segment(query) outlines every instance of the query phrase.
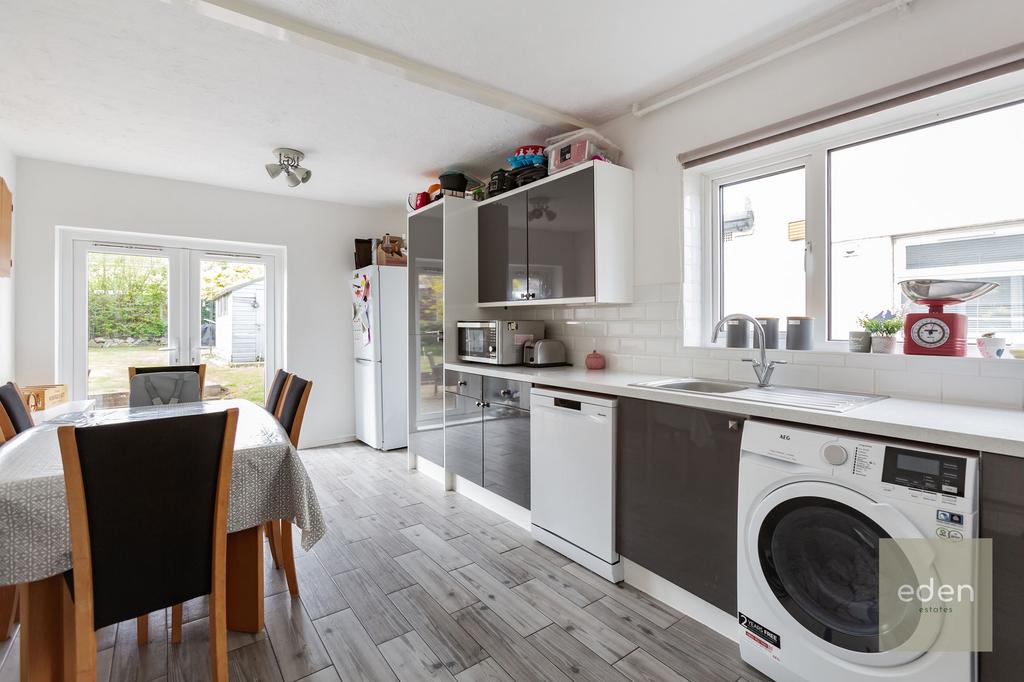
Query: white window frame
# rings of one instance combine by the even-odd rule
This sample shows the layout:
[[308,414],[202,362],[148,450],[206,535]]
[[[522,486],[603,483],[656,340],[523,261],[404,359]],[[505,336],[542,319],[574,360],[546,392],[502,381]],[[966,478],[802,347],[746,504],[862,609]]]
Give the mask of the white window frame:
[[[170,267],[178,269],[170,275],[188,292],[186,300],[179,300],[176,311],[170,311],[169,329],[170,343],[174,347],[169,364],[194,364],[200,347],[191,343],[192,335],[198,340],[198,279],[189,273],[201,259],[222,259],[241,262],[260,262],[266,266],[266,296],[273,304],[267,316],[267,356],[265,362],[265,384],[268,388],[277,369],[286,366],[285,328],[286,322],[285,296],[286,248],[282,246],[98,229],[57,226],[57,354],[56,381],[69,385],[73,399],[85,399],[88,389],[86,368],[82,363],[86,337],[86,321],[84,317],[86,291],[74,285],[82,278],[86,251],[124,252],[122,246],[141,247],[137,254],[170,256]],[[109,249],[93,244],[110,245]]]
[[[1024,101],[1024,74],[1019,72],[1003,79],[980,83],[764,147],[739,154],[683,171],[684,205],[700,206],[699,221],[694,221],[699,233],[687,235],[685,215],[683,243],[700,238],[701,265],[700,292],[684,292],[685,299],[702,301],[699,314],[683,312],[686,323],[700,325],[699,346],[711,346],[712,327],[720,319],[722,290],[721,232],[718,213],[719,189],[722,185],[759,177],[802,165],[806,168],[806,233],[805,270],[807,274],[806,315],[815,317],[814,338],[816,351],[848,351],[848,341],[830,339],[831,313],[829,181],[829,156],[831,151],[995,108]],[[753,314],[757,311],[723,311]]]

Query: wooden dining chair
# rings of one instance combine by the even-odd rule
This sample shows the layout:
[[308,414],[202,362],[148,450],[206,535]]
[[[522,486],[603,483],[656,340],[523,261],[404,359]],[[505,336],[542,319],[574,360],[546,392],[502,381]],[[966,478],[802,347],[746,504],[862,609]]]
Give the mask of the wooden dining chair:
[[[293,447],[297,448],[305,411],[313,384],[312,380],[306,380],[292,373],[287,379],[275,412],[275,416],[288,434]],[[265,530],[269,538],[271,553],[277,567],[283,566],[290,593],[294,596],[299,595],[294,559],[291,522],[287,519],[268,521]]]
[[0,433],[4,440],[9,440],[18,434],[35,425],[27,403],[18,386],[13,382],[9,382],[0,387]]
[[128,370],[129,381],[138,374],[169,372],[184,372],[189,371],[196,372],[199,376],[199,382],[200,400],[204,395],[205,386],[206,366],[205,362],[195,365],[158,366],[142,367],[129,367]]
[[129,407],[136,407],[200,402],[203,398],[198,373],[193,371],[168,371],[137,374],[129,380]]
[[272,414],[276,414],[277,407],[288,379],[293,375],[282,369],[278,369],[268,391],[265,404],[265,408]]
[[239,410],[233,408],[222,412],[79,428],[65,426],[58,429],[70,521],[72,570],[64,575],[69,589],[64,596],[75,625],[71,651],[74,679],[80,682],[96,680],[96,629],[141,616],[140,630],[150,612],[172,606],[172,642],[181,642],[182,602],[209,594],[210,659],[213,681],[227,682],[226,573],[227,521],[233,450]]

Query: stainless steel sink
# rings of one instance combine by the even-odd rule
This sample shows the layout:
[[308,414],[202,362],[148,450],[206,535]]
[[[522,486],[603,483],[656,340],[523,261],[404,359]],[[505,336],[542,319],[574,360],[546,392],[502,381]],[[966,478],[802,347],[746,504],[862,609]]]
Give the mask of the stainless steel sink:
[[742,384],[710,381],[693,379],[668,379],[642,383],[634,385],[668,390],[714,394],[731,393],[747,390],[750,386]]
[[838,413],[842,413],[885,398],[888,396],[852,393],[824,391],[776,386],[762,387],[739,383],[708,381],[696,379],[661,379],[631,384],[633,386],[687,393],[724,394],[733,399],[789,406]]

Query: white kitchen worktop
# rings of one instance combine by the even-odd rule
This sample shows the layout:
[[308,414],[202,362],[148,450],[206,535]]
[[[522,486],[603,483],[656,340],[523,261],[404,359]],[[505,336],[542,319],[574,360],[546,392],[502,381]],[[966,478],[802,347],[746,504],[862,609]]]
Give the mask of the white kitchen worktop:
[[734,399],[725,396],[675,392],[634,386],[630,384],[668,377],[609,370],[591,371],[577,367],[537,368],[517,366],[500,366],[472,363],[446,363],[444,368],[542,385],[642,399],[814,426],[915,441],[923,443],[1024,457],[1024,411],[891,398],[866,405],[842,414]]

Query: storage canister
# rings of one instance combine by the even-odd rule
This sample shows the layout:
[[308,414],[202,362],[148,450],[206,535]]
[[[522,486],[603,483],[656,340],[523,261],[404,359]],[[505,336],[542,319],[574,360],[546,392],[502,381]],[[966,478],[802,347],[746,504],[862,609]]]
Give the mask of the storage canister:
[[726,326],[727,337],[726,338],[726,346],[729,348],[748,348],[750,345],[750,324],[745,320],[734,319],[727,321]]
[[814,317],[792,316],[787,318],[787,331],[786,348],[790,350],[813,350],[813,327]]
[[[760,317],[756,318],[763,328],[764,332],[766,349],[778,349],[779,345],[779,318],[773,317]],[[754,337],[754,346],[759,347],[756,335]]]

